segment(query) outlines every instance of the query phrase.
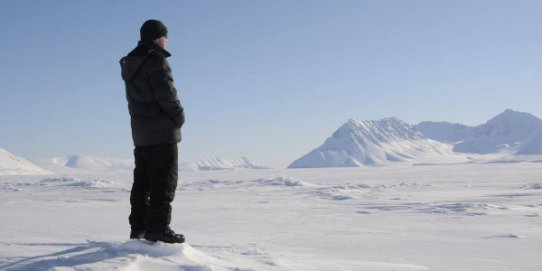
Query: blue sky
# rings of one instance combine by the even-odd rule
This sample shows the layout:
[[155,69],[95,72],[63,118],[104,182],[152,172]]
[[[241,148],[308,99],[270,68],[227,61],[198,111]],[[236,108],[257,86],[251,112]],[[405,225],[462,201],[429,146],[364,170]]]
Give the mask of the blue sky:
[[413,124],[426,120],[447,121],[474,125],[482,123],[507,108],[523,111],[542,117],[542,38],[540,34],[542,1],[434,1],[345,1],[246,0],[242,1],[0,1],[0,31],[3,37],[0,46],[0,125],[0,147],[29,159],[78,154],[132,158],[132,145],[127,108],[118,60],[135,46],[139,38],[139,27],[148,18],[160,19],[168,26],[170,35],[169,50],[173,55],[170,59],[179,95],[187,115],[180,150],[180,160],[188,161],[211,157],[235,157],[243,155],[263,164],[282,167],[319,145],[337,128],[350,118],[365,120],[394,116]]

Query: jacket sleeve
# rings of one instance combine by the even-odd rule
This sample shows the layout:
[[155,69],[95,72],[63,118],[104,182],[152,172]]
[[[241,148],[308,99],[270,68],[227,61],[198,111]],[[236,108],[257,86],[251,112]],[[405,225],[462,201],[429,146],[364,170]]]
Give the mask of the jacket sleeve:
[[183,108],[178,98],[176,90],[173,83],[173,79],[169,63],[165,57],[158,57],[158,59],[152,63],[149,71],[150,79],[150,83],[155,95],[155,97],[161,108],[166,114],[175,124],[178,129],[185,123],[185,117]]

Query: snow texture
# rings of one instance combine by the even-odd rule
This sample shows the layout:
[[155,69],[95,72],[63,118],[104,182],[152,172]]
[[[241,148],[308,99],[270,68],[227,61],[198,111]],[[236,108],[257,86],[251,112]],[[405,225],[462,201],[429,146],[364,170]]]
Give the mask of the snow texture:
[[365,165],[374,165],[385,164],[389,162],[399,162],[428,160],[432,161],[441,160],[459,162],[466,162],[465,158],[455,155],[452,150],[452,145],[426,138],[412,126],[395,118],[389,118],[377,121],[364,121],[350,120],[341,127],[319,147],[290,164],[289,168],[341,167],[359,167]]
[[542,154],[542,120],[531,114],[507,109],[502,113],[489,120],[485,123],[475,127],[470,127],[465,125],[446,123],[422,122],[416,126],[425,136],[437,140],[453,142],[458,142],[454,147],[454,151],[458,152],[484,154],[509,151],[514,154],[527,155]]
[[350,120],[339,129],[319,147],[291,163],[288,168],[347,167],[360,167],[368,165],[382,165],[394,162],[405,162],[418,165],[427,164],[460,163],[485,162],[499,163],[520,162],[532,160],[532,155],[542,155],[542,120],[528,113],[519,112],[508,109],[481,125],[474,127],[443,122],[422,122],[414,127],[395,118],[389,118],[377,121],[364,121]]
[[3,149],[0,149],[0,175],[24,175],[43,174],[47,174],[51,173],[51,172],[38,166],[31,162],[21,157],[15,155]]
[[508,163],[411,166],[402,162],[379,167],[263,170],[243,171],[199,171],[182,173],[173,207],[172,228],[186,235],[188,244],[167,244],[128,239],[129,190],[133,175],[127,172],[82,174],[65,176],[0,176],[0,217],[7,218],[0,225],[0,270],[83,270],[90,271],[113,270],[246,270],[276,271],[305,270],[354,270],[379,271],[436,270],[440,271],[473,270],[506,271],[510,270],[539,271],[542,237],[541,168],[539,163]]
[[58,157],[47,159],[38,160],[35,162],[54,172],[72,172],[76,171],[85,172],[92,172],[101,171],[99,172],[111,171],[115,172],[130,171],[133,169],[133,160],[129,160],[98,156],[78,155],[70,155],[62,157]]
[[538,133],[536,133],[528,138],[528,139],[524,141],[519,144],[515,151],[515,154],[520,155],[535,155],[542,154],[542,132]]
[[201,170],[205,171],[212,170],[222,170],[245,169],[268,169],[270,168],[257,164],[245,157],[241,157],[239,158],[230,159],[216,158],[211,158],[195,162],[181,163],[179,167],[181,171],[196,171]]
[[[67,173],[65,174],[78,173],[107,172],[125,172],[132,171],[134,167],[134,161],[130,159],[121,159],[106,157],[82,155],[70,155],[68,156],[37,160],[36,163],[49,170],[56,173]],[[257,164],[245,157],[231,159],[217,158],[207,159],[196,162],[179,163],[179,171],[196,171],[219,170],[250,169],[269,169],[267,167]]]

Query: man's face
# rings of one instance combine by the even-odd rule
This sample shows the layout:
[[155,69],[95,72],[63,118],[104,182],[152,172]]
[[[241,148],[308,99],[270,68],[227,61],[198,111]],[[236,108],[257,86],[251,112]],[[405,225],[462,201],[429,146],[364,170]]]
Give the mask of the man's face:
[[168,38],[165,36],[163,36],[153,41],[157,44],[157,45],[164,49],[166,49],[168,44]]

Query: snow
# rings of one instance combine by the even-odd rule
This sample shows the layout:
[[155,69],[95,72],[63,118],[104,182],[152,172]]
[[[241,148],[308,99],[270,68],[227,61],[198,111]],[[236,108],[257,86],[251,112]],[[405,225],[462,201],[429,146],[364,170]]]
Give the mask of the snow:
[[533,155],[542,154],[542,132],[540,133],[536,133],[520,144],[519,145],[515,151],[515,154],[520,155]]
[[425,136],[437,140],[455,142],[454,151],[459,152],[484,154],[511,151],[516,154],[542,154],[542,120],[531,114],[508,109],[484,123],[475,127],[471,127],[463,125],[443,122],[422,122],[416,126]]
[[38,166],[27,160],[21,157],[15,155],[3,149],[0,149],[0,175],[22,175],[43,174],[47,174],[51,173],[51,172]]
[[277,178],[269,179],[261,179],[257,180],[258,183],[262,185],[283,186],[308,186],[313,185],[294,178],[290,178],[278,177]]
[[[109,270],[113,266],[120,264],[125,266],[124,270],[130,271],[145,270],[178,270],[181,265],[184,270],[230,270],[228,267],[236,268],[229,263],[214,257],[209,256],[187,244],[173,245],[159,242],[155,244],[135,240],[123,242],[106,242],[86,241],[86,243],[82,243],[73,248],[67,249],[53,255],[45,255],[36,259],[24,260],[16,262],[6,267],[10,270],[24,269],[29,270],[47,270],[57,267],[78,266],[74,269],[87,270]],[[213,268],[213,266],[221,266],[226,268]]]
[[[109,172],[129,172],[133,170],[134,166],[134,159],[122,159],[107,157],[83,155],[70,155],[67,156],[36,160],[35,162],[41,166],[55,173],[63,173],[67,174],[78,173]],[[245,157],[231,159],[219,158],[210,158],[195,162],[181,162],[179,165],[179,171],[222,170],[247,169],[267,169],[269,168],[256,163]]]
[[340,128],[320,146],[290,164],[289,168],[353,167],[362,167],[368,165],[381,165],[399,162],[419,165],[426,164],[438,164],[486,162],[519,162],[531,160],[534,155],[542,156],[542,121],[533,115],[508,109],[481,125],[474,127],[444,122],[423,122],[414,126],[406,123],[396,118],[389,118],[376,121],[360,121],[351,119]]
[[75,173],[67,175],[0,176],[0,217],[5,218],[0,225],[0,270],[270,270],[399,270],[484,270],[501,271],[508,270],[539,271],[542,239],[542,168],[540,163],[520,162],[519,163],[449,164],[415,166],[403,163],[392,163],[377,167],[345,168],[202,171],[181,173],[176,198],[173,204],[172,228],[186,235],[188,243],[171,245],[128,239],[129,192],[132,174],[128,172]]
[[99,171],[103,172],[108,171],[132,171],[134,162],[133,160],[125,159],[120,159],[108,157],[81,155],[68,155],[68,156],[49,158],[51,159],[44,159],[36,160],[36,163],[54,172],[60,173],[61,172],[68,173],[77,171],[82,172],[94,172]]
[[[108,172],[131,172],[134,167],[134,159],[122,159],[107,157],[84,155],[67,155],[69,156],[39,159],[34,162],[52,172],[66,174],[75,174],[99,172],[105,173]],[[268,167],[258,164],[245,157],[231,159],[221,158],[211,158],[202,160],[195,162],[183,162],[179,163],[179,171],[197,171],[220,170],[253,169],[270,169]],[[0,166],[2,165],[0,160]]]
[[257,164],[245,157],[238,158],[231,159],[217,158],[213,158],[205,159],[200,161],[194,162],[180,163],[179,167],[181,171],[187,171],[210,170],[222,170],[245,169],[269,169],[268,167]]
[[379,165],[391,162],[404,162],[419,163],[430,162],[455,163],[469,161],[466,157],[453,152],[453,145],[426,138],[413,126],[394,118],[388,118],[377,121],[359,121],[351,119],[341,127],[319,147],[291,163],[288,168],[342,167],[358,167],[366,165]]
[[[508,110],[478,127],[428,122],[413,126],[394,118],[372,121],[349,120],[319,147],[291,164],[289,169],[270,169],[243,158],[229,159],[215,158],[183,164],[173,208],[172,228],[186,235],[186,244],[151,243],[141,240],[129,240],[128,216],[133,161],[96,156],[74,155],[37,161],[44,169],[22,158],[0,149],[0,257],[0,270],[159,270],[364,270],[371,271],[440,270],[539,271],[542,246],[542,147],[542,121],[529,114]],[[457,148],[470,153],[457,153]]]

